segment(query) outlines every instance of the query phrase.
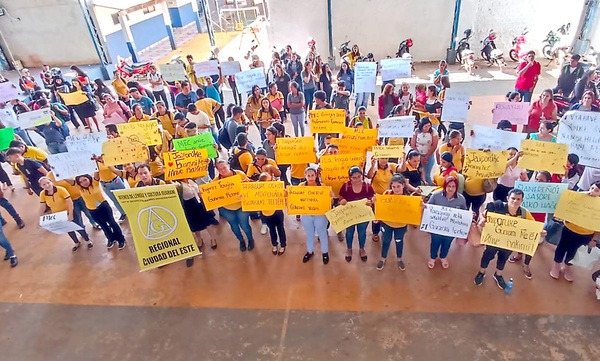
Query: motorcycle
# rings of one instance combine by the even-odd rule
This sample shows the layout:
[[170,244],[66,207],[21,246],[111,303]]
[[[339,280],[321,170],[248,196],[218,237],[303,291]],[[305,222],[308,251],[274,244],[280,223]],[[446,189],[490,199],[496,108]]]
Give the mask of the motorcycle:
[[342,60],[342,62],[345,57],[347,58],[347,56],[350,52],[351,54],[351,49],[349,47],[350,40],[348,40],[340,45],[339,53],[340,57]]
[[412,39],[408,38],[408,39],[403,40],[399,45],[396,55],[397,58],[412,58],[410,55],[409,51],[413,44],[413,43]]
[[457,57],[457,61],[461,63],[461,67],[463,67],[469,74],[473,75],[473,71],[476,67],[475,63],[474,52],[470,48],[469,40],[472,35],[471,29],[466,29],[464,33],[465,36],[461,39],[460,39],[457,47],[457,51],[456,55]]
[[556,45],[560,42],[561,38],[560,38],[559,34],[564,35],[568,35],[570,28],[570,23],[565,24],[567,25],[563,25],[557,29],[556,33],[552,30],[547,34],[546,39],[543,40],[542,43],[548,43],[542,47],[542,53],[545,58],[549,60],[553,60],[557,58],[558,52]]
[[512,46],[513,46],[509,52],[509,56],[514,62],[518,62],[523,59],[526,55],[528,51],[525,51],[526,37],[527,32],[528,34],[528,29],[525,27],[521,34],[521,35],[515,37],[512,41]]
[[128,78],[133,76],[139,79],[145,79],[150,67],[153,63],[148,61],[136,63],[130,65],[122,58],[118,55],[118,60],[116,65],[116,69],[123,75]]
[[496,65],[501,70],[506,64],[503,58],[503,50],[497,49],[494,40],[496,39],[496,35],[494,31],[490,30],[489,34],[483,41],[483,47],[481,51],[481,54],[484,59],[488,61],[489,66]]

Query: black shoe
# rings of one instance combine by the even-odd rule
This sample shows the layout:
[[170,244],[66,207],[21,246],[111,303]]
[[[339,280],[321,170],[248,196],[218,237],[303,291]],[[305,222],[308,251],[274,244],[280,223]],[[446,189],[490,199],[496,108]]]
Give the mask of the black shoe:
[[494,274],[494,279],[495,279],[497,284],[500,289],[505,289],[506,285],[506,284],[502,276],[495,273]]
[[126,242],[122,242],[118,244],[118,250],[121,250],[125,248],[126,244]]
[[194,259],[193,258],[190,258],[186,259],[186,266],[189,267],[193,266],[194,262]]
[[125,221],[126,217],[127,217],[126,214],[122,214],[120,218],[118,219],[118,223],[121,224]]
[[307,263],[311,258],[314,254],[315,253],[308,253],[308,252],[304,255],[303,259],[303,263]]
[[324,264],[328,264],[329,262],[329,257],[328,253],[324,253],[322,256],[323,258],[323,262]]
[[2,226],[4,226],[8,223],[7,222],[3,217],[2,219]]
[[475,285],[480,286],[483,282],[485,275],[485,273],[480,272],[479,271],[474,280]]
[[254,248],[254,240],[249,240],[248,243],[248,251],[252,251]]
[[4,261],[11,259],[10,258],[7,253],[6,253],[4,257]]
[[18,260],[16,256],[14,256],[10,258],[10,266],[12,267],[16,267],[18,264]]
[[92,241],[87,241],[87,248],[90,249],[94,247],[92,246],[94,246]]
[[22,219],[20,218],[15,218],[16,224],[17,222],[18,229],[21,229],[25,227],[25,225]]
[[111,240],[109,240],[107,244],[107,249],[111,249],[114,245],[115,242]]
[[240,251],[245,252],[247,249],[246,244],[244,242],[240,242]]

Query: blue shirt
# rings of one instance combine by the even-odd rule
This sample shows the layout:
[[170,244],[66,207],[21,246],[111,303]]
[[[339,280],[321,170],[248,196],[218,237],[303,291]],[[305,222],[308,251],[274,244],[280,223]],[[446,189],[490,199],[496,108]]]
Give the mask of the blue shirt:
[[203,90],[204,90],[206,96],[215,100],[219,103],[222,103],[219,91],[218,90],[213,84],[211,87],[203,86]]
[[142,106],[143,112],[144,114],[148,115],[152,115],[152,110],[153,104],[152,100],[148,97],[144,96],[142,96],[140,100],[137,100],[133,98],[131,99],[131,103],[132,109],[135,104],[139,104]]
[[186,95],[182,93],[177,94],[176,98],[175,99],[175,106],[177,106],[185,109],[183,112],[184,114],[187,113],[187,106],[192,103],[195,103],[198,99],[198,98],[195,92],[191,92],[187,95]]
[[[433,75],[433,80],[435,80],[440,74],[439,70],[436,70]],[[440,84],[441,85],[436,85],[437,90],[439,93],[442,89],[442,85]],[[448,75],[449,73],[450,72],[446,69],[445,69],[443,74],[441,75]]]

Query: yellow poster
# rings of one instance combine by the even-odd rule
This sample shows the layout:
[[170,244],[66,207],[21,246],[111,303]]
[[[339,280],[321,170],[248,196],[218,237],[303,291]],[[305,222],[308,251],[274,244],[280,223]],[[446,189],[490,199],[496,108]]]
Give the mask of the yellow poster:
[[398,145],[390,145],[386,146],[373,146],[372,149],[373,154],[372,157],[373,159],[386,158],[397,158],[401,159],[404,158],[404,146]]
[[462,173],[471,178],[488,179],[501,177],[505,172],[509,155],[509,151],[480,151],[471,149],[467,149],[464,162]]
[[106,166],[122,165],[123,164],[137,162],[144,162],[148,160],[148,150],[146,145],[139,142],[131,141],[127,138],[119,137],[114,139],[110,139],[103,143],[102,148],[104,162]]
[[117,125],[118,130],[121,137],[126,137],[134,141],[145,143],[147,145],[157,145],[162,144],[162,138],[158,126],[158,122],[154,121],[142,121],[144,122],[122,123]]
[[488,245],[512,251],[524,253],[528,255],[533,256],[537,248],[543,228],[543,223],[530,220],[519,217],[514,217],[491,212],[487,212],[487,219],[481,235],[481,244]]
[[126,213],[128,217],[138,259],[142,271],[155,268],[201,254],[200,253],[188,224],[175,185],[160,185],[147,187],[118,190],[113,191],[116,198]]
[[242,183],[242,188],[241,192],[242,198],[242,211],[270,211],[283,210],[286,208],[285,195],[285,187],[283,181],[273,181],[269,182],[246,182]]
[[165,180],[170,180],[190,178],[197,178],[202,177],[208,174],[208,165],[210,161],[208,157],[208,153],[206,149],[197,149],[199,150],[179,151],[168,152],[164,153]]
[[555,211],[554,216],[559,219],[565,220],[578,226],[586,228],[600,233],[600,197],[593,197],[585,193],[582,193],[569,190],[564,190],[562,193]]
[[330,210],[332,205],[331,194],[331,187],[325,186],[289,186],[287,189],[287,205],[288,215],[323,215]]
[[330,210],[325,214],[330,223],[336,233],[340,232],[352,225],[375,220],[375,216],[371,207],[366,205],[367,200],[365,199],[349,202],[345,205],[336,207]]
[[278,164],[294,164],[315,163],[316,161],[314,137],[291,137],[287,138],[276,138],[276,159]]
[[89,100],[88,96],[84,93],[81,91],[75,91],[77,92],[69,93],[61,93],[59,92],[60,97],[62,98],[66,106],[73,106],[82,104]]
[[342,154],[338,155],[325,155],[320,158],[321,178],[323,184],[331,186],[334,193],[337,196],[343,183],[349,181],[348,172],[351,166],[358,166],[362,168],[365,158],[363,154]]
[[377,220],[416,225],[421,225],[422,208],[421,210],[421,197],[417,196],[391,195],[381,195],[377,194],[375,204],[375,217]]
[[240,203],[240,195],[242,182],[240,176],[236,175],[228,178],[221,179],[202,185],[199,187],[204,204],[207,210],[212,210],[221,207]]
[[569,150],[569,146],[565,144],[532,140],[521,140],[521,151],[523,152],[523,156],[519,159],[518,166],[527,170],[540,171],[547,171],[554,174],[564,174]]
[[351,154],[360,153],[364,154],[371,147],[364,143],[358,142],[354,140],[342,138],[332,138],[330,141],[331,144],[337,144],[340,154]]
[[358,143],[364,144],[369,147],[377,145],[378,133],[378,129],[372,129],[350,128],[345,128],[342,138],[356,141]]
[[346,113],[344,109],[321,109],[317,110],[310,110],[309,113],[310,128],[312,133],[341,133],[345,130],[346,117]]

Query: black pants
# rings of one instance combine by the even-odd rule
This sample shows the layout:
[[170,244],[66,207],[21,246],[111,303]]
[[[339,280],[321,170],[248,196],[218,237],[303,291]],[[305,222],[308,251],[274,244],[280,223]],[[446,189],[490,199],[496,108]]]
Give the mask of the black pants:
[[479,217],[480,209],[483,204],[484,203],[486,198],[486,194],[476,196],[472,196],[464,192],[463,195],[465,197],[467,208],[467,210],[470,209],[476,213],[477,217]]
[[498,255],[497,264],[496,268],[501,271],[503,270],[508,259],[512,252],[512,251],[499,248],[487,245],[482,256],[481,263],[481,268],[486,269],[491,261]]
[[506,201],[508,196],[508,192],[513,188],[511,187],[507,187],[501,184],[498,184],[496,189],[495,189],[493,193],[493,197],[494,201],[499,200],[503,201],[504,202]]
[[284,227],[284,214],[282,210],[278,210],[271,216],[262,216],[269,229],[271,240],[273,247],[276,247],[278,243],[277,240],[277,235],[279,235],[280,245],[282,247],[286,247],[286,235]]
[[162,91],[154,91],[152,92],[157,101],[160,100],[162,100],[163,101],[165,106],[168,110],[169,106],[169,104],[168,99],[166,93],[167,92],[163,89]]
[[285,164],[287,165],[278,165],[278,167],[281,173],[280,180],[284,182],[286,186],[289,186],[290,184],[287,177],[287,171],[289,167],[289,165]]
[[242,104],[242,97],[240,93],[238,91],[236,83],[230,83],[233,95],[235,105],[241,106]]
[[110,241],[118,242],[120,244],[124,243],[125,239],[120,228],[120,227],[114,219],[113,215],[112,210],[107,201],[103,201],[95,210],[90,210],[91,215],[103,231],[107,239]]
[[588,244],[591,239],[593,235],[582,235],[574,232],[570,230],[565,226],[562,231],[561,238],[556,249],[554,259],[555,263],[560,263],[565,262],[565,264],[570,265],[577,251],[580,246]]
[[225,122],[226,120],[225,113],[223,109],[223,104],[219,109],[214,115],[215,115],[215,121],[218,128],[220,129]]
[[[77,232],[83,237],[85,241],[89,241],[89,237],[85,229],[77,231],[76,232]],[[73,232],[68,232],[69,237],[77,244],[79,243],[79,240],[77,238],[75,231],[72,231]]]
[[7,186],[12,186],[12,183],[9,176],[0,164],[0,182],[5,183],[6,183]]

